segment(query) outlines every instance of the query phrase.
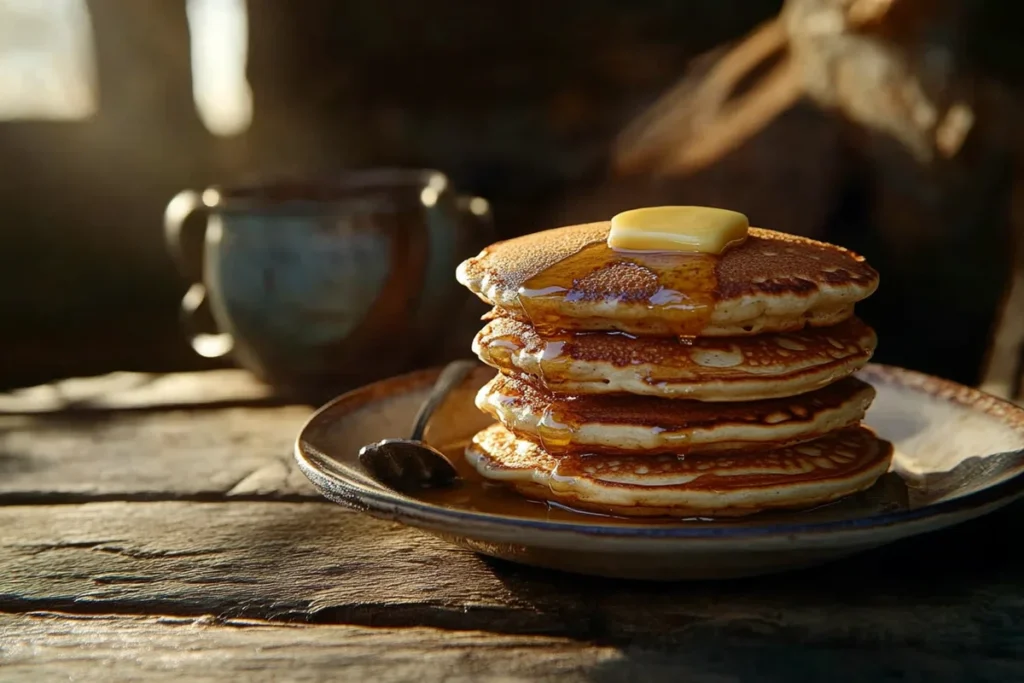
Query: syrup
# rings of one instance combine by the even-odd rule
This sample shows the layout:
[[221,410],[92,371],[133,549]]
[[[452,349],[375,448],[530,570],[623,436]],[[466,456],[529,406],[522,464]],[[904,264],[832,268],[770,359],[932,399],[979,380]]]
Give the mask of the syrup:
[[566,313],[579,304],[597,305],[612,308],[625,303],[629,307],[608,311],[607,316],[657,320],[660,328],[674,335],[688,337],[697,336],[709,323],[717,298],[716,255],[700,253],[618,251],[610,248],[603,239],[589,244],[530,278],[519,287],[516,299],[520,312],[542,335],[556,337],[575,323]]
[[[465,459],[466,441],[441,448],[455,466],[462,480],[462,485],[452,489],[426,490],[415,495],[419,500],[445,508],[506,516],[530,520],[641,527],[660,526],[690,526],[697,524],[720,526],[757,524],[790,523],[795,519],[808,523],[857,518],[908,509],[909,490],[900,476],[894,473],[886,474],[868,490],[803,511],[765,511],[749,517],[728,518],[693,517],[683,518],[661,517],[631,518],[609,512],[605,513],[578,510],[555,503],[530,499],[503,484],[484,479]],[[566,483],[587,465],[587,454],[560,457],[557,476]]]
[[579,428],[579,422],[575,415],[558,411],[549,403],[538,422],[537,429],[540,445],[549,453],[562,453],[569,449]]
[[[464,455],[466,444],[464,442],[440,449],[455,466],[464,484],[453,489],[427,490],[416,494],[417,499],[443,507],[529,519],[584,523],[593,523],[597,517],[602,523],[630,524],[632,520],[616,515],[579,511],[554,503],[529,499],[504,484],[486,480],[467,462]],[[665,518],[664,523],[679,521]]]

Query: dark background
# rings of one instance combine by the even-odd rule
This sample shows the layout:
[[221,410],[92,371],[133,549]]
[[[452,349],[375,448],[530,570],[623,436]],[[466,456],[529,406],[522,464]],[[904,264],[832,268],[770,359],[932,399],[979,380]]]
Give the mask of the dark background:
[[[610,143],[625,125],[681,77],[693,57],[739,38],[776,13],[782,3],[768,0],[578,0],[559,2],[249,0],[249,81],[255,94],[252,127],[235,138],[220,138],[206,132],[192,101],[188,31],[184,0],[89,0],[99,75],[100,110],[88,120],[72,122],[0,121],[0,317],[3,321],[0,385],[7,387],[116,370],[168,371],[209,367],[185,343],[176,315],[185,287],[164,250],[161,232],[162,209],[177,191],[266,173],[315,172],[383,165],[430,166],[446,171],[460,188],[489,198],[502,236],[605,216],[607,205],[642,204],[651,185],[613,184],[606,169]],[[879,169],[840,141],[809,164],[839,164],[819,207],[807,189],[786,179],[788,136],[813,143],[814,124],[828,115],[801,104],[751,144],[764,146],[748,173],[707,173],[680,189],[680,197],[726,196],[752,217],[794,215],[793,224],[764,226],[817,235],[861,250],[883,274],[883,287],[862,312],[883,340],[875,359],[925,370],[970,383],[975,383],[1009,271],[1007,215],[1014,175],[1013,159],[994,157],[981,164],[990,180],[956,215],[916,230],[905,240],[886,240],[874,218]],[[971,2],[966,50],[971,66],[1015,92],[1024,73],[1015,3]]]

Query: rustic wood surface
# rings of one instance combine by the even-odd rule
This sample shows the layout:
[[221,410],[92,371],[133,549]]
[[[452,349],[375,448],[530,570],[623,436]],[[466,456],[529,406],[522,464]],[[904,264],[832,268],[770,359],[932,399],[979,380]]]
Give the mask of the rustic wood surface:
[[840,563],[791,575],[722,583],[647,584],[564,575],[487,559],[399,525],[377,521],[325,503],[105,503],[78,505],[0,507],[0,565],[6,569],[0,583],[0,611],[17,612],[50,609],[94,613],[205,615],[290,621],[491,630],[506,633],[538,633],[623,642],[668,642],[693,633],[721,636],[756,634],[782,642],[830,645],[898,645],[936,651],[982,652],[996,657],[1024,653],[1024,560],[1005,545],[1006,538],[1019,538],[1024,530],[1020,506],[930,538],[911,540]]
[[42,412],[4,403],[0,437],[0,681],[70,679],[403,680],[562,681],[691,680],[695,681],[1024,680],[1024,559],[1014,545],[1024,532],[1024,506],[1018,505],[966,525],[896,544],[834,565],[777,577],[715,583],[647,584],[564,575],[487,559],[414,530],[344,510],[317,497],[291,463],[291,442],[310,407],[269,405],[266,395],[247,407],[245,392],[207,407],[187,395],[203,395],[205,383],[226,379],[201,375],[164,384],[177,389],[146,398],[144,409],[122,395],[106,395],[104,401],[122,406]]
[[295,436],[313,410],[302,405],[273,408],[221,408],[202,410],[95,412],[49,415],[0,415],[0,502],[59,502],[100,500],[160,500],[175,499],[220,500],[233,497],[263,497],[285,499],[314,499],[320,497],[294,464],[292,450]]
[[272,680],[314,681],[331,680],[510,683],[519,681],[602,682],[621,681],[715,683],[743,680],[786,683],[829,681],[898,681],[909,664],[931,683],[966,680],[1004,682],[1019,677],[1019,665],[1005,658],[951,653],[927,653],[891,646],[866,656],[861,651],[832,647],[810,648],[794,661],[794,647],[748,638],[724,641],[694,638],[668,649],[631,645],[620,647],[542,636],[510,636],[478,631],[455,631],[413,627],[400,629],[331,625],[306,627],[256,620],[108,615],[101,616],[35,613],[26,615],[0,615],[0,629],[15,634],[5,644],[6,667],[0,670],[4,680],[82,680],[95,677],[100,663],[104,681],[135,680],[177,681]]
[[276,398],[270,388],[260,383],[248,374],[234,370],[214,370],[200,373],[178,373],[163,375],[148,373],[119,372],[97,377],[67,379],[45,385],[15,390],[0,396],[0,414],[51,414],[55,412],[93,412],[107,410],[122,410],[169,409],[176,406],[209,408],[219,405],[280,405],[282,401]]

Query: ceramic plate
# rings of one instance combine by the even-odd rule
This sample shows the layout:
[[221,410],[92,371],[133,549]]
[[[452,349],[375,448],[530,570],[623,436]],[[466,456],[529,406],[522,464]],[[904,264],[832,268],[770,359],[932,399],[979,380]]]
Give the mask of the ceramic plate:
[[[906,369],[870,364],[857,375],[878,391],[865,422],[896,447],[892,470],[866,492],[811,511],[761,514],[730,521],[686,520],[655,523],[579,514],[534,503],[526,515],[470,503],[456,496],[425,500],[396,493],[371,479],[359,465],[357,452],[365,443],[408,435],[415,414],[440,370],[426,370],[378,382],[339,397],[316,412],[301,431],[295,447],[299,467],[326,498],[371,515],[417,527],[481,553],[526,564],[595,575],[662,580],[728,578],[769,573],[821,564],[907,537],[954,525],[1000,508],[1024,494],[1024,409],[975,390]],[[482,365],[438,408],[424,439],[438,447],[462,443],[491,421],[473,406],[473,393],[495,374]]]

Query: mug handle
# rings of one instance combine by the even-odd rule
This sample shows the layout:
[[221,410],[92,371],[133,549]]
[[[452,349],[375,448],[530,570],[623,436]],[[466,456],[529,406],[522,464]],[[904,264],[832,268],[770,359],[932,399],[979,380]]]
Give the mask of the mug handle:
[[220,358],[227,355],[233,348],[232,336],[219,331],[209,307],[206,288],[202,281],[202,264],[200,259],[192,258],[185,247],[185,241],[191,236],[199,243],[205,234],[205,221],[199,224],[200,228],[191,227],[188,219],[197,213],[206,211],[201,194],[193,190],[185,190],[178,193],[168,204],[164,213],[164,235],[166,246],[183,277],[191,284],[182,301],[179,315],[188,335],[190,345],[198,355],[208,358]]

